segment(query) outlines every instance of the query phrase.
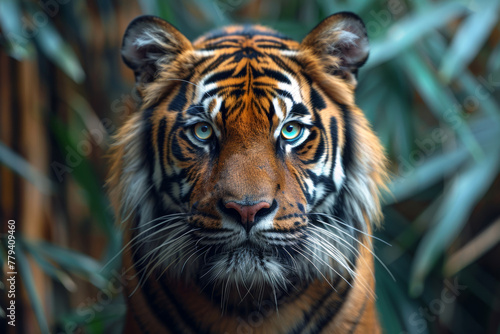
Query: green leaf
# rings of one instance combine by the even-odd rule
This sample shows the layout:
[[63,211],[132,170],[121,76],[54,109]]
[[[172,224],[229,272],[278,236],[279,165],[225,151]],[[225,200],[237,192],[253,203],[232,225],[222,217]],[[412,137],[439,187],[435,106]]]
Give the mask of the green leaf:
[[[372,42],[370,56],[366,65],[368,68],[376,66],[395,57],[412,45],[425,35],[448,24],[450,21],[464,14],[467,9],[462,4],[451,1],[443,3],[439,3],[429,6],[424,10],[416,14],[413,14],[402,19],[393,24],[386,35],[385,39]],[[368,28],[369,22],[366,23]],[[376,24],[376,19],[373,23]]]
[[439,80],[435,73],[418,55],[413,52],[406,52],[401,59],[405,62],[405,70],[408,74],[408,78],[414,83],[415,87],[430,109],[438,118],[442,120],[454,130],[468,149],[474,158],[478,161],[483,155],[483,151],[472,134],[465,119],[468,115],[463,112],[463,109],[454,96],[449,87],[444,86]]
[[34,284],[33,277],[28,260],[24,252],[22,239],[18,238],[17,241],[16,251],[16,255],[17,267],[19,271],[18,275],[22,278],[27,294],[39,326],[40,330],[43,334],[49,334],[49,328],[45,316],[44,311]]
[[57,268],[44,258],[41,256],[36,247],[33,247],[30,242],[25,242],[24,244],[27,250],[36,262],[45,273],[53,278],[59,282],[69,291],[74,292],[77,288],[76,284],[67,273]]
[[45,55],[54,62],[54,64],[60,68],[64,72],[74,81],[77,83],[82,83],[85,78],[85,74],[81,66],[77,57],[70,46],[64,41],[52,24],[48,21],[45,25],[40,26],[35,38],[40,48]]
[[498,18],[498,11],[500,7],[500,1],[483,0],[476,4],[477,11],[469,15],[463,22],[454,36],[449,48],[443,56],[440,71],[440,75],[448,82],[454,78],[459,72],[466,68],[477,54],[486,41],[497,22]]
[[229,3],[231,2],[217,1],[195,0],[196,4],[198,5],[200,9],[205,15],[205,16],[214,26],[218,27],[226,25],[231,23],[231,20],[227,14],[236,8]]
[[168,1],[146,0],[139,0],[140,5],[143,13],[154,15],[156,15],[171,23],[175,26],[177,23],[177,19],[171,7],[171,5]]
[[487,72],[491,74],[500,72],[500,42],[494,49],[489,56],[488,62],[487,65]]
[[[126,303],[123,299],[123,295],[120,294],[111,300],[111,303],[106,305],[98,304],[85,305],[85,308],[78,308],[75,310],[71,310],[71,312],[62,316],[59,321],[61,322],[63,328],[76,324],[80,327],[85,328],[84,333],[123,333],[122,327],[125,322],[126,307]],[[89,314],[93,315],[92,319],[89,319]]]
[[2,29],[2,34],[8,42],[6,49],[10,56],[18,60],[26,59],[32,56],[34,52],[33,44],[31,38],[27,35],[23,29],[22,22],[23,15],[19,1],[11,0],[0,0],[0,26]]
[[22,157],[17,154],[10,149],[1,142],[0,143],[0,162],[7,166],[11,170],[31,183],[43,194],[52,194],[54,187],[51,180],[34,167]]
[[499,145],[496,144],[482,162],[470,164],[468,168],[454,177],[451,188],[444,195],[443,202],[435,217],[434,226],[424,237],[417,249],[411,273],[411,279],[410,290],[413,295],[418,295],[423,289],[425,279],[438,258],[442,255],[447,246],[451,243],[462,229],[475,205],[490,187],[499,170],[500,158]]
[[46,258],[58,264],[62,268],[63,268],[69,272],[80,275],[99,288],[105,288],[107,281],[100,273],[101,267],[102,267],[100,263],[94,259],[84,254],[72,250],[57,246],[47,242],[32,243],[31,248],[34,252],[38,252]]
[[[459,147],[456,150],[435,155],[426,161],[413,161],[408,158],[399,157],[398,162],[400,169],[402,175],[392,181],[389,187],[391,194],[385,199],[384,203],[389,204],[402,201],[411,197],[428,188],[443,179],[446,175],[450,174],[458,168],[470,156],[464,147]],[[418,153],[422,160],[425,160],[425,153],[417,148],[410,157]],[[431,150],[437,150],[439,144],[429,141],[435,147]],[[427,149],[431,149],[426,142]]]

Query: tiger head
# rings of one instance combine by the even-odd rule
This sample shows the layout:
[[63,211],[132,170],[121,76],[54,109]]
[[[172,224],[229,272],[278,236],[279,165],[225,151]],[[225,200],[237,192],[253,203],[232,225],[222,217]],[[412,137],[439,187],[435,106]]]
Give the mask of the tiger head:
[[132,232],[127,240],[134,249],[135,262],[139,275],[189,280],[201,287],[212,286],[210,293],[231,287],[251,289],[265,287],[284,290],[317,279],[331,281],[339,276],[347,280],[353,279],[359,247],[369,247],[369,235],[381,216],[378,189],[385,180],[385,158],[380,144],[354,100],[357,71],[367,60],[369,49],[365,26],[355,14],[339,13],[329,17],[317,26],[299,43],[271,29],[260,26],[231,26],[208,33],[192,43],[171,25],[159,18],[151,16],[140,16],[129,25],[123,40],[122,55],[124,62],[134,71],[141,104],[116,136],[110,182],[111,196],[120,220],[125,220]]

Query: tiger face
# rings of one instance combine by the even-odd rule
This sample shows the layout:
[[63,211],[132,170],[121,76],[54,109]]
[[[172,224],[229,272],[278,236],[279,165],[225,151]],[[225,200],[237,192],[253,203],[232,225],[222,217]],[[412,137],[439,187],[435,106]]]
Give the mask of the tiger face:
[[159,18],[145,15],[133,21],[126,31],[122,51],[123,60],[135,73],[138,90],[142,98],[140,108],[119,131],[113,154],[113,166],[110,180],[111,194],[119,217],[126,221],[132,231],[126,241],[134,250],[132,255],[141,283],[151,276],[173,280],[187,280],[209,294],[220,296],[236,290],[249,298],[257,291],[289,291],[317,280],[333,283],[339,277],[350,283],[356,276],[356,263],[362,247],[370,247],[371,226],[381,218],[377,191],[385,179],[384,156],[380,145],[354,101],[357,70],[368,58],[368,44],[365,27],[358,17],[350,13],[338,13],[326,19],[298,43],[275,31],[261,26],[232,26],[208,33],[192,43],[173,27]]

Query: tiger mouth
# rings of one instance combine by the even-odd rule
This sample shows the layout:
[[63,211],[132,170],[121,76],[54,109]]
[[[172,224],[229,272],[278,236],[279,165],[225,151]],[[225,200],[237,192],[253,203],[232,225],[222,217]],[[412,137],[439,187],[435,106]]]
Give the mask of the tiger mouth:
[[222,252],[215,250],[210,252],[198,278],[198,281],[207,284],[215,283],[219,281],[225,281],[235,285],[243,285],[248,287],[256,283],[260,284],[269,280],[269,276],[279,274],[284,276],[288,276],[293,272],[291,271],[292,265],[286,259],[284,251],[276,248],[264,248],[249,241],[240,244],[240,246],[228,251]]

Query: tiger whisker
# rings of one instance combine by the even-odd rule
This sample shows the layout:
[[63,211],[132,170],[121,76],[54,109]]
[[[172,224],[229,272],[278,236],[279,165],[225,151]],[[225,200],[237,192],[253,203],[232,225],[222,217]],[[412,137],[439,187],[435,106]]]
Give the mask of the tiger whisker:
[[[304,248],[305,247],[311,252],[309,253],[305,253],[314,257],[318,260],[324,264],[331,270],[340,277],[348,284],[352,287],[351,283],[328,263],[322,259],[320,257],[304,244]],[[315,245],[313,244],[311,243],[311,245]]]
[[368,247],[361,242],[356,238],[338,227],[320,220],[317,220],[320,222],[337,230],[353,239],[354,241],[358,243],[372,254],[376,260],[380,263],[389,274],[394,281],[395,281],[395,279],[393,275],[388,268],[378,256]]
[[181,217],[186,217],[189,215],[186,213],[173,213],[175,214],[170,214],[155,218],[156,219],[149,220],[151,221],[145,223],[141,223],[140,226],[129,228],[132,230],[139,229],[143,227],[159,220],[171,218],[173,219],[171,220],[178,219]]
[[[363,277],[359,277],[349,266],[346,266],[342,263],[340,263],[349,273],[351,277],[355,280],[356,280],[368,291],[369,291],[373,298],[375,295],[373,289],[367,285],[364,278]],[[319,245],[319,246],[324,248],[324,245],[321,243],[316,243],[318,244],[312,243],[310,244],[313,245]],[[354,263],[350,262],[353,267],[354,267]],[[331,266],[330,269],[332,269]]]
[[[354,263],[350,260],[349,256],[348,256],[341,251],[336,248],[333,244],[322,236],[317,230],[311,229],[310,232],[314,234],[314,235],[322,240],[330,246],[337,252],[339,253],[339,255],[343,256],[346,261],[353,267],[355,267]],[[329,237],[334,237],[335,240],[338,241],[342,242],[342,245],[350,246],[350,244],[345,240],[344,239],[337,236],[332,233]],[[321,243],[317,244],[326,250],[329,250],[326,246]],[[349,250],[352,252],[351,248]],[[325,231],[320,231],[323,232]]]
[[295,248],[293,248],[296,252],[303,256],[306,260],[310,262],[313,267],[314,265],[314,267],[318,272],[331,287],[334,291],[337,291],[335,287],[330,283],[330,280],[328,280],[315,264],[305,255],[299,249]]
[[[203,248],[195,250],[191,256],[187,258],[182,267],[180,272],[182,273],[185,267],[185,266],[191,257],[197,254],[198,252],[202,254],[202,252]],[[196,247],[197,243],[196,245],[195,243],[195,249]],[[196,260],[200,255],[195,259]],[[206,247],[205,245],[204,247]]]
[[[311,224],[312,229],[311,232],[316,234],[317,236],[321,237],[320,234],[316,233],[316,231],[318,232],[325,233],[336,240],[340,242],[347,247],[351,254],[355,256],[357,260],[361,259],[365,264],[368,264],[365,259],[361,256],[361,254],[357,248],[355,247],[349,242],[343,238],[336,234],[326,229],[322,229],[316,226],[312,225]],[[374,273],[371,268],[372,267],[368,265],[368,267],[372,275],[372,277],[375,277]]]
[[[116,254],[102,267],[101,271],[105,269],[109,264],[119,256],[134,242],[138,239],[142,237],[142,235],[148,232],[152,229],[156,227],[157,226],[153,226],[141,232],[135,236],[129,241],[128,241],[126,245],[124,245],[120,251]],[[161,224],[165,223],[166,222],[162,222]],[[152,233],[155,234],[156,232]]]
[[348,227],[360,233],[373,239],[375,239],[389,246],[393,246],[391,244],[380,238],[366,232],[358,229],[353,226],[338,219],[337,217],[329,215],[325,213],[312,212],[307,215],[313,215],[324,216],[335,221],[336,222],[340,224]]
[[188,230],[188,231],[179,236],[175,236],[175,239],[171,240],[166,240],[166,242],[163,242],[159,245],[153,249],[149,251],[148,252],[144,257],[136,262],[136,263],[140,265],[141,264],[144,262],[144,258],[146,258],[148,253],[149,254],[155,252],[155,251],[160,249],[177,241],[181,238],[192,232],[194,230]]

